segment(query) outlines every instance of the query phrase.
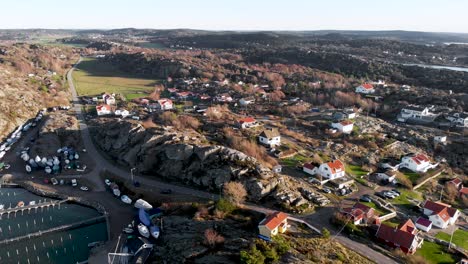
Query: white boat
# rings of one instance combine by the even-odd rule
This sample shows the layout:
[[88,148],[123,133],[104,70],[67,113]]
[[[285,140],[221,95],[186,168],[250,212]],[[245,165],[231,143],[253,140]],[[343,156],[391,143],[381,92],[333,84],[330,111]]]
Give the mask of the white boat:
[[113,194],[118,197],[122,194],[121,193],[119,189],[113,189]]
[[153,225],[150,227],[150,231],[151,235],[152,236],[156,239],[158,239],[158,238],[160,234],[160,230],[158,226]]
[[109,186],[111,185],[111,181],[109,179],[105,179],[105,183],[108,187]]
[[144,237],[149,238],[150,236],[149,230],[148,229],[145,225],[140,223],[138,226],[138,230],[140,234]]
[[4,205],[2,204],[0,204],[0,210],[3,210],[4,209]]
[[149,210],[153,208],[153,206],[146,201],[142,199],[139,199],[136,201],[134,206],[139,209]]
[[123,232],[124,232],[128,234],[134,233],[132,232],[134,231],[133,228],[127,228],[129,227],[125,228],[124,227]]
[[127,204],[131,204],[132,203],[132,199],[131,199],[126,195],[122,195],[121,197],[121,201]]
[[30,200],[29,205],[35,205],[37,203],[35,201],[31,201]]

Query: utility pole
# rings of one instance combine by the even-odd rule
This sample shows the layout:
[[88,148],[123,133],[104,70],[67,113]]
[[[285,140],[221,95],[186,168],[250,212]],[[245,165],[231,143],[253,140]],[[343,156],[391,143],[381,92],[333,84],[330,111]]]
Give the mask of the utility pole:
[[131,181],[133,185],[134,182],[134,170],[136,170],[136,168],[131,168],[130,173],[131,171]]
[[450,250],[451,246],[454,233],[457,229],[457,228],[455,225],[452,230],[450,241],[448,246],[448,250]]

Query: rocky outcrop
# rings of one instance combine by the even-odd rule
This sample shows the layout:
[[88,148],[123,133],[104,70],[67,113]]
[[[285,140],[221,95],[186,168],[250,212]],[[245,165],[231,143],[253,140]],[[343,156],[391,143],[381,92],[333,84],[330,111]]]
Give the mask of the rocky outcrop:
[[277,186],[279,182],[278,176],[255,159],[239,151],[219,145],[208,145],[204,136],[194,131],[186,131],[182,132],[167,128],[160,127],[147,129],[137,123],[130,121],[118,121],[114,119],[98,119],[95,128],[92,132],[95,142],[102,150],[122,165],[138,168],[141,174],[153,175],[170,180],[174,180],[205,189],[214,190],[218,188],[224,183],[231,181],[239,181],[244,183],[249,194],[249,200],[257,201],[270,194]]

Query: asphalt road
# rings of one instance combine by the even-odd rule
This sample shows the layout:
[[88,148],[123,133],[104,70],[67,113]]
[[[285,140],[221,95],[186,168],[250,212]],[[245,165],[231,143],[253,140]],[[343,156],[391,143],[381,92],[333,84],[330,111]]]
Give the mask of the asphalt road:
[[[80,127],[83,143],[88,153],[94,160],[96,164],[95,169],[80,177],[86,177],[89,181],[94,182],[93,191],[98,192],[106,190],[104,184],[99,176],[99,171],[106,170],[123,179],[129,179],[131,171],[122,169],[112,164],[100,154],[93,143],[82,110],[82,105],[76,91],[72,77],[73,69],[68,72],[67,77],[73,98],[73,108],[76,112]],[[138,181],[143,185],[151,187],[155,187],[161,189],[172,189],[172,192],[187,195],[207,199],[217,199],[217,195],[210,193],[185,187],[164,182],[155,179],[151,179],[135,175],[134,179]],[[334,238],[347,247],[376,262],[385,264],[396,263],[395,261],[361,243],[352,240],[343,236],[339,235]],[[322,208],[319,212],[306,216],[292,216],[300,219],[305,220],[319,230],[325,227],[333,230],[328,221],[329,218],[333,212],[333,208]],[[246,203],[245,207],[259,212],[266,213],[272,212],[273,210],[256,205]]]

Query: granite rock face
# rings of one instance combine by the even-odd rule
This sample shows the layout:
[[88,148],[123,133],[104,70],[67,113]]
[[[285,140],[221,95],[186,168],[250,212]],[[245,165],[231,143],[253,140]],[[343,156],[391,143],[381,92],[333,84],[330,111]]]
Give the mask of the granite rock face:
[[118,162],[123,165],[137,168],[141,174],[153,175],[170,180],[174,180],[209,190],[215,190],[224,183],[231,181],[238,181],[243,182],[248,192],[250,200],[257,201],[271,193],[279,183],[278,176],[268,168],[259,163],[256,159],[236,150],[222,146],[205,144],[206,140],[203,135],[193,131],[186,131],[182,132],[160,127],[147,129],[140,125],[129,121],[118,121],[114,119],[99,119],[99,125],[92,132],[96,144]]

